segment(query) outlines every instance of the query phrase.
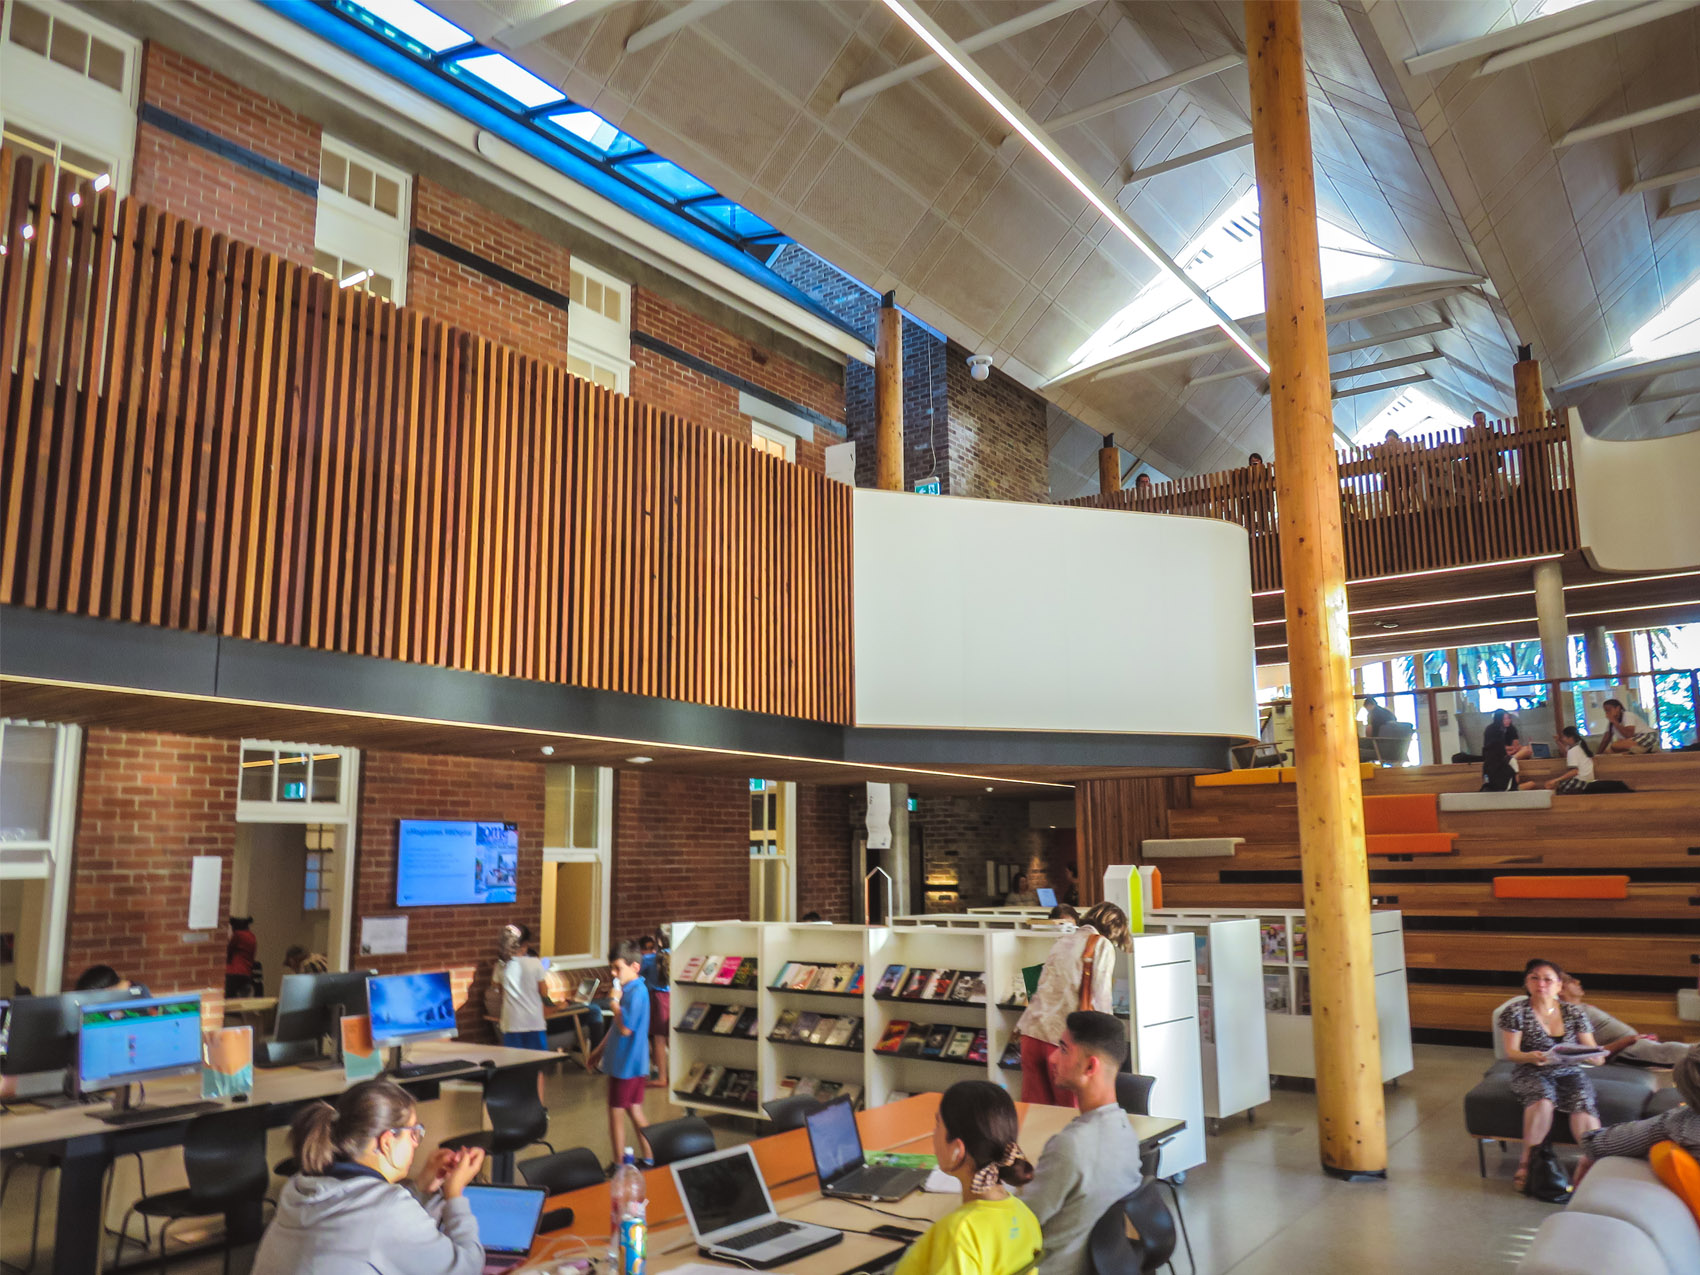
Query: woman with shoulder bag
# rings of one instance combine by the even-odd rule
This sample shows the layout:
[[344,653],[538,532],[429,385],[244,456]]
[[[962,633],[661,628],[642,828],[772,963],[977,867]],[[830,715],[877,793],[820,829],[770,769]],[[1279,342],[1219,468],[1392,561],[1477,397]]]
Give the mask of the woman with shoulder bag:
[[1125,912],[1110,902],[1096,904],[1081,918],[1078,929],[1061,937],[1048,954],[1036,989],[1016,1026],[1021,1039],[1021,1101],[1071,1107],[1078,1105],[1075,1096],[1055,1083],[1054,1057],[1069,1014],[1078,1011],[1113,1012],[1113,991],[1117,951],[1131,951],[1131,937]]

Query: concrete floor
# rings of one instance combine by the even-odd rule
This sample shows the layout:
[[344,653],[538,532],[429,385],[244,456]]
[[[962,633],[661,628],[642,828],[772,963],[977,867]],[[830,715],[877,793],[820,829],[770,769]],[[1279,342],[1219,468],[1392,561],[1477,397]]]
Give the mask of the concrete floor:
[[[1497,1275],[1513,1271],[1538,1225],[1555,1208],[1515,1195],[1509,1185],[1517,1151],[1488,1148],[1488,1178],[1478,1178],[1475,1147],[1462,1128],[1462,1097],[1492,1061],[1488,1050],[1419,1045],[1414,1072],[1386,1091],[1390,1162],[1387,1182],[1353,1185],[1332,1180],[1318,1168],[1314,1096],[1300,1091],[1278,1091],[1252,1122],[1234,1117],[1208,1140],[1208,1163],[1192,1171],[1180,1193],[1200,1272],[1206,1275],[1389,1275],[1396,1272]],[[548,1080],[552,1144],[558,1149],[584,1144],[609,1159],[603,1081],[573,1070]],[[0,1257],[20,1263],[28,1248],[34,1172],[20,1169],[0,1209]],[[439,1137],[476,1126],[476,1094],[448,1091],[421,1112]],[[175,1185],[171,1152],[149,1158],[149,1186],[154,1192]],[[217,1255],[172,1264],[182,1275],[208,1275],[221,1269]],[[653,1089],[645,1110],[655,1121],[683,1114]],[[720,1145],[731,1145],[757,1130],[716,1123]],[[50,1241],[54,1180],[47,1176],[43,1226]],[[133,1192],[134,1172],[120,1173],[116,1193]],[[232,1271],[246,1271],[252,1252],[242,1252],[233,1260]],[[1177,1255],[1176,1270],[1186,1275],[1184,1256]],[[285,1154],[280,1133],[272,1151]],[[46,1269],[46,1247],[36,1269]]]

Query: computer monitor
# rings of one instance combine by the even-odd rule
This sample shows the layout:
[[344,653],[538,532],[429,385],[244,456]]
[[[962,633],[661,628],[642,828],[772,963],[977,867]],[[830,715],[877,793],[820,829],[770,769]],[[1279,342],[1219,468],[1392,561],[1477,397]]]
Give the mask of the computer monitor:
[[145,988],[122,987],[72,993],[56,996],[22,996],[13,998],[7,1020],[7,1040],[4,1055],[0,1057],[0,1075],[17,1076],[67,1070],[76,1060],[76,1043],[81,1010],[86,1005],[125,999],[138,999],[146,995]]
[[199,1072],[202,1066],[201,999],[198,992],[82,1006],[78,1042],[78,1084],[84,1093],[150,1080]]
[[320,974],[286,974],[280,981],[273,1040],[279,1043],[316,1042],[327,1035],[334,1041],[340,1039],[338,1017],[362,1015],[368,1013],[367,982],[377,971],[356,971]]
[[7,1050],[10,1022],[10,999],[0,999],[0,1058],[3,1058]]
[[457,1033],[452,990],[447,971],[375,977],[368,981],[368,997],[373,1040],[381,1048],[432,1040],[452,1039]]

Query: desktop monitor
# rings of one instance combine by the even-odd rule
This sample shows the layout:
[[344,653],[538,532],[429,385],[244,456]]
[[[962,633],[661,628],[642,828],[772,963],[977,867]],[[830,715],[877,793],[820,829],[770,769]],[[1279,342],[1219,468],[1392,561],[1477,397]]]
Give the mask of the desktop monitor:
[[367,984],[373,1041],[380,1048],[424,1041],[454,1038],[457,1032],[452,990],[447,971],[373,977]]
[[82,1093],[118,1087],[131,1083],[199,1072],[202,1066],[201,999],[197,992],[111,1003],[100,1003],[82,1006],[78,1048],[78,1084]]
[[3,1058],[7,1051],[10,1022],[10,1000],[0,998],[0,1058]]
[[286,974],[280,981],[273,1038],[278,1043],[317,1042],[324,1037],[339,1038],[338,1017],[363,1015],[368,1012],[367,982],[377,971],[363,970],[320,974]]
[[137,999],[146,995],[145,989],[129,987],[104,989],[53,996],[20,996],[12,1000],[6,1023],[6,1047],[0,1059],[0,1075],[17,1076],[67,1070],[76,1060],[76,1042],[82,1006],[124,999]]

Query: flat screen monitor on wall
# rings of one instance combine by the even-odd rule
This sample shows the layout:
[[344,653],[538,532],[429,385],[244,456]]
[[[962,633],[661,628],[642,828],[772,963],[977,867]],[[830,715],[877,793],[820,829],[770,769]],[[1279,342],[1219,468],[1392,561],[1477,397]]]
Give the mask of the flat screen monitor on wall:
[[516,824],[500,822],[429,820],[400,820],[398,841],[397,906],[512,903],[517,901],[518,840]]

